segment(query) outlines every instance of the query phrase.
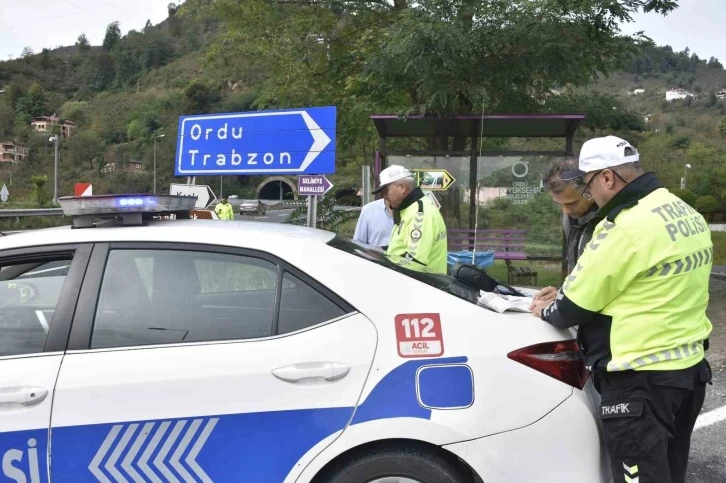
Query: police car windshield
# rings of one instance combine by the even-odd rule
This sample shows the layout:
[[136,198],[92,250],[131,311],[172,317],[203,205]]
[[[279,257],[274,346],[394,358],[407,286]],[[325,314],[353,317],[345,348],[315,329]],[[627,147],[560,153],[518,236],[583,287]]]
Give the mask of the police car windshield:
[[431,286],[468,301],[476,304],[478,298],[478,294],[476,290],[458,281],[454,278],[448,275],[423,271],[415,271],[401,266],[395,263],[381,250],[354,241],[346,237],[338,235],[328,242],[328,245],[350,254],[377,264],[405,275]]

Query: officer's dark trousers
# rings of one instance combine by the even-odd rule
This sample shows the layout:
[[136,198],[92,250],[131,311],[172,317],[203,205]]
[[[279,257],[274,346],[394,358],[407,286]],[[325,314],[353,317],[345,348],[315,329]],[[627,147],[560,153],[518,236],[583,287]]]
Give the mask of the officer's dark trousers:
[[675,371],[631,371],[596,375],[596,382],[602,398],[600,412],[605,444],[610,457],[614,481],[618,483],[684,483],[689,455],[691,433],[704,401],[706,384],[711,382],[711,369],[705,360],[690,369]]

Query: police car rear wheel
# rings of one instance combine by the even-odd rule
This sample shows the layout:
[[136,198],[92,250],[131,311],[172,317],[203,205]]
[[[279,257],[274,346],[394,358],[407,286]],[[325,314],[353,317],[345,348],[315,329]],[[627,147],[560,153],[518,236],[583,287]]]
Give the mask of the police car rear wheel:
[[340,460],[331,471],[319,481],[325,483],[465,483],[469,481],[462,474],[456,464],[438,456],[422,448],[398,448],[375,450]]

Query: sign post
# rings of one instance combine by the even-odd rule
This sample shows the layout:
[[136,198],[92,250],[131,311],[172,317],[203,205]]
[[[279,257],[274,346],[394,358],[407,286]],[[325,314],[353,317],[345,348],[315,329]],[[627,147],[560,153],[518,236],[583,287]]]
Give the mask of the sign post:
[[367,204],[371,202],[371,191],[370,168],[367,164],[362,167],[362,178],[361,201],[361,206],[365,206]]
[[205,208],[216,199],[216,196],[210,187],[206,185],[184,184],[171,184],[169,193],[172,195],[176,195],[193,196],[197,197],[197,201],[194,208]]
[[9,192],[7,187],[4,183],[1,188],[0,191],[0,199],[3,203],[7,202],[9,196]]
[[317,218],[317,206],[318,196],[323,196],[329,192],[334,185],[323,175],[306,175],[298,177],[298,195],[304,196],[308,196],[307,206],[308,204],[307,226],[315,229]]

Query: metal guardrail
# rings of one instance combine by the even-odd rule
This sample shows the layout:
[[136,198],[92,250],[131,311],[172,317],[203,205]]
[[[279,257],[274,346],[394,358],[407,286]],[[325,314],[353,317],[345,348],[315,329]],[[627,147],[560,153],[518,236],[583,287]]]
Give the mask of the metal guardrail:
[[287,207],[293,207],[291,206],[297,207],[306,205],[306,201],[285,200],[285,201],[273,203],[267,205],[267,210],[277,210],[284,209]]
[[40,216],[62,216],[63,212],[62,208],[43,208],[39,209],[0,209],[0,218],[16,218]]

